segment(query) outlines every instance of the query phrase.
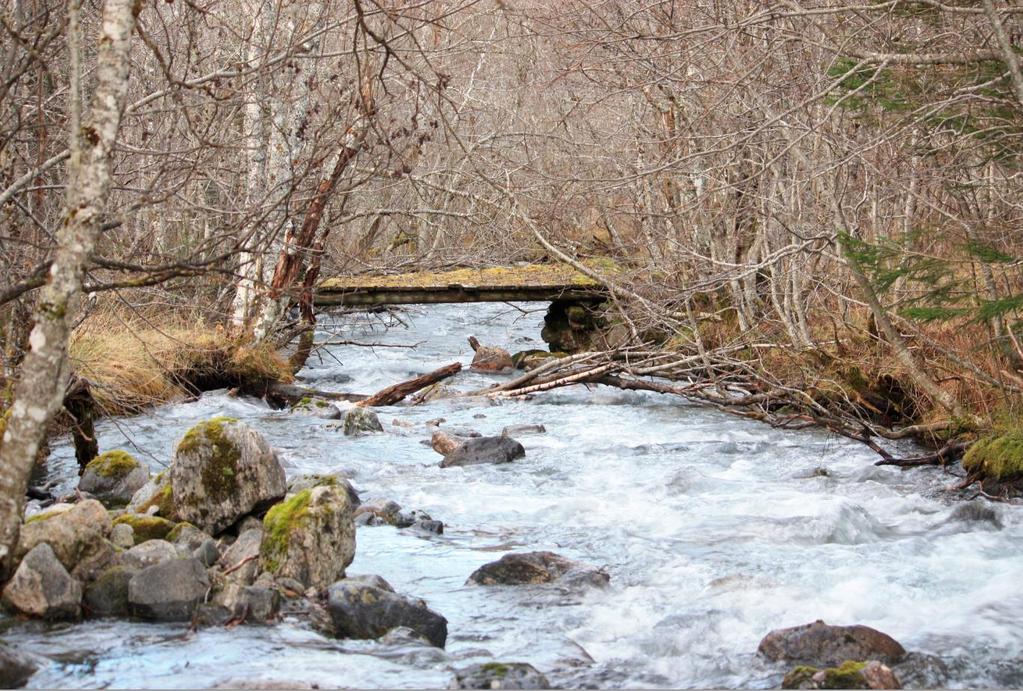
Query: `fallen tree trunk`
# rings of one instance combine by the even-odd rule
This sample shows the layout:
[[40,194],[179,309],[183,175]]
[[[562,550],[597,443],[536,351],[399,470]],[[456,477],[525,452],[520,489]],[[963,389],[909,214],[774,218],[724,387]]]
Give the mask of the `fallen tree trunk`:
[[392,405],[402,400],[406,397],[420,390],[454,375],[461,371],[462,367],[461,363],[456,362],[415,378],[392,385],[360,401],[357,405],[364,407]]
[[270,404],[279,406],[294,405],[306,398],[318,398],[337,401],[358,402],[365,400],[369,397],[363,394],[343,393],[319,390],[292,384],[287,384],[274,382],[267,385],[265,396]]

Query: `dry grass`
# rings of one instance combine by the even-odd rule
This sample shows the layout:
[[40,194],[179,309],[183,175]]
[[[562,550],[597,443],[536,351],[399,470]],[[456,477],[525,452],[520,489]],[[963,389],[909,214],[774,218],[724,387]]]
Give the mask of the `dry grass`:
[[94,398],[106,414],[136,413],[150,406],[186,398],[201,390],[223,386],[237,386],[263,381],[290,381],[291,375],[286,361],[268,346],[255,346],[233,336],[219,326],[211,325],[200,319],[164,316],[159,321],[105,311],[91,315],[71,336],[69,350],[73,372],[90,382]]

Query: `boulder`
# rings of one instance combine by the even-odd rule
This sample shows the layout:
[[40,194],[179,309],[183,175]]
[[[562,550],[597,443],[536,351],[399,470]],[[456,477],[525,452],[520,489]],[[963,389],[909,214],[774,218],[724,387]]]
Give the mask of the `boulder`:
[[37,670],[37,666],[32,659],[0,642],[0,689],[14,689],[23,687]]
[[471,371],[484,372],[497,372],[514,368],[515,364],[507,350],[501,348],[482,345],[474,336],[470,336],[468,340],[475,353],[470,367]]
[[260,549],[263,538],[263,530],[254,530],[250,529],[240,534],[238,538],[224,553],[219,562],[219,566],[225,573],[227,578],[233,582],[248,585],[252,584],[258,574]]
[[336,420],[341,419],[342,415],[340,409],[327,399],[311,397],[306,397],[298,401],[292,408],[292,413],[321,419]]
[[165,539],[176,526],[173,522],[159,516],[133,513],[125,513],[113,520],[114,527],[125,525],[131,527],[133,540],[136,545],[154,539]]
[[108,540],[103,539],[96,543],[95,547],[79,561],[70,572],[71,576],[82,583],[94,580],[104,569],[113,564],[121,550]]
[[331,586],[328,590],[327,608],[330,617],[333,636],[361,639],[375,639],[384,635],[391,629],[404,626],[423,636],[434,646],[444,647],[447,635],[447,622],[445,618],[429,609],[424,601],[410,599],[389,591],[362,582],[343,580]]
[[233,583],[229,583],[213,597],[213,603],[225,608],[230,614],[230,620],[251,623],[267,623],[276,618],[280,610],[280,595],[277,590],[271,588]]
[[546,689],[551,688],[551,684],[545,676],[530,664],[526,663],[509,663],[490,662],[475,665],[456,671],[454,679],[450,685],[449,689]]
[[286,488],[285,474],[276,454],[261,435],[249,426],[231,418],[219,417],[199,424],[187,432],[178,445],[170,472],[173,497],[177,516],[214,536],[246,515],[269,505],[285,496]]
[[129,582],[140,570],[127,566],[112,566],[105,570],[91,583],[85,589],[83,600],[83,606],[87,614],[98,617],[121,617],[129,615]]
[[129,503],[137,491],[149,481],[150,474],[149,469],[127,452],[120,450],[114,450],[101,454],[86,465],[78,486],[79,490],[89,493],[108,507],[123,507]]
[[129,580],[129,606],[133,615],[146,619],[164,621],[190,621],[196,605],[204,599],[210,587],[210,582],[205,568],[200,561],[194,558],[185,558],[166,561],[139,571]]
[[847,661],[836,667],[819,670],[815,667],[803,666],[797,667],[787,674],[782,683],[782,689],[901,689],[902,687],[898,679],[889,667],[875,660],[866,662]]
[[890,664],[898,662],[907,654],[900,644],[888,635],[869,627],[859,625],[849,626],[833,626],[819,620],[809,624],[771,631],[761,641],[758,647],[758,653],[771,660],[777,661],[782,660],[823,667],[835,667],[849,660],[876,660]]
[[355,530],[352,510],[347,491],[342,487],[327,485],[301,491],[270,509],[264,519],[264,534],[260,554],[260,568],[278,577],[293,578],[307,587],[323,588],[342,577],[355,555]]
[[172,544],[164,540],[152,540],[140,544],[117,555],[114,564],[139,570],[182,557],[182,551]]
[[1001,529],[1003,525],[997,510],[986,504],[975,501],[958,504],[952,512],[949,518],[949,522],[980,523],[986,523],[995,529]]
[[197,559],[207,567],[211,567],[220,560],[221,554],[217,542],[212,539],[208,539],[203,542],[191,552],[191,556]]
[[42,543],[48,544],[66,569],[71,570],[83,559],[104,548],[103,542],[111,531],[111,520],[106,508],[98,500],[84,500],[66,509],[54,509],[34,515],[22,526],[17,553],[18,559]]
[[171,481],[171,472],[163,471],[150,479],[146,484],[136,491],[126,508],[127,512],[151,515],[158,515],[173,521],[178,520]]
[[497,436],[495,437],[481,437],[468,439],[458,447],[446,455],[439,466],[443,467],[464,466],[482,464],[497,464],[506,463],[525,456],[525,449],[520,443],[509,437]]
[[79,618],[82,593],[82,585],[70,575],[49,544],[39,544],[26,554],[12,577],[3,590],[2,599],[5,605],[26,615],[54,620]]
[[583,563],[571,560],[551,552],[542,551],[536,552],[507,554],[497,561],[483,565],[470,575],[467,584],[488,585],[517,585],[550,583],[557,582],[562,585],[604,587],[608,585],[610,578],[606,572]]
[[344,417],[343,428],[344,434],[348,436],[355,436],[383,431],[383,427],[376,413],[366,408],[356,406],[348,410]]
[[212,538],[209,534],[204,532],[188,522],[179,522],[166,536],[166,541],[178,546],[189,551],[193,551]]

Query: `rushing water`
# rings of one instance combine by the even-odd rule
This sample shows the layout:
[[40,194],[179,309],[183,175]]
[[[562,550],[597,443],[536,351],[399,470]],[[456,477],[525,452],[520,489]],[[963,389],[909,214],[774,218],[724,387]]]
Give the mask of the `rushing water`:
[[[423,598],[450,621],[447,650],[324,638],[297,619],[274,625],[188,631],[188,627],[103,620],[56,626],[10,622],[3,640],[48,659],[31,686],[199,687],[253,680],[349,687],[445,687],[456,667],[487,660],[532,662],[556,685],[600,687],[777,687],[784,669],[756,659],[757,642],[769,629],[815,621],[868,624],[890,634],[911,650],[937,654],[949,661],[954,686],[1023,686],[1023,508],[993,504],[1002,526],[957,520],[944,488],[956,480],[939,470],[875,468],[873,455],[861,446],[820,432],[784,432],[663,396],[576,387],[499,405],[468,398],[380,410],[386,433],[350,439],[326,421],[269,409],[264,403],[216,392],[139,417],[102,422],[100,448],[124,447],[161,469],[186,428],[217,413],[246,419],[279,447],[288,474],[343,471],[366,498],[389,497],[408,509],[423,509],[446,524],[441,536],[385,527],[360,527],[356,559],[348,572],[381,574],[400,592]],[[334,346],[302,372],[302,379],[321,389],[368,392],[455,360],[469,361],[468,333],[511,350],[539,347],[540,305],[423,307],[403,316],[411,325],[385,329],[377,317],[348,318],[342,338],[415,348]],[[463,584],[473,569],[508,552],[542,549],[605,567],[613,579],[608,590],[566,594],[553,587],[471,587]],[[548,433],[520,437],[528,456],[509,465],[439,469],[426,422],[442,416],[444,428],[494,434],[510,424],[543,423]],[[73,483],[73,454],[66,444],[53,450],[50,474]],[[462,390],[479,388],[495,378],[466,372],[452,381]]]

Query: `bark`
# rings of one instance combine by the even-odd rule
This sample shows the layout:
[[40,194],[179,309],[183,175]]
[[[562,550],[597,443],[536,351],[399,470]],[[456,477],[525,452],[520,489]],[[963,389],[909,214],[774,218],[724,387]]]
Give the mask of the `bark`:
[[388,387],[359,402],[357,405],[365,407],[376,406],[393,405],[408,396],[424,388],[456,374],[461,371],[462,367],[461,363],[456,362],[410,380],[398,383]]
[[[135,27],[137,0],[107,0],[103,6],[92,107],[86,121],[79,127],[77,117],[71,117],[71,154],[66,204],[48,284],[41,291],[34,313],[35,325],[30,336],[30,350],[25,357],[0,452],[0,580],[9,574],[14,550],[18,540],[28,477],[48,424],[62,404],[68,375],[67,344],[71,325],[70,314],[81,288],[85,267],[99,231],[99,218],[111,184],[113,148],[120,126],[128,89],[130,40]],[[78,59],[80,0],[69,2],[69,45],[72,55],[72,83],[77,87],[79,71]],[[72,89],[71,98],[77,100],[77,88]]]

